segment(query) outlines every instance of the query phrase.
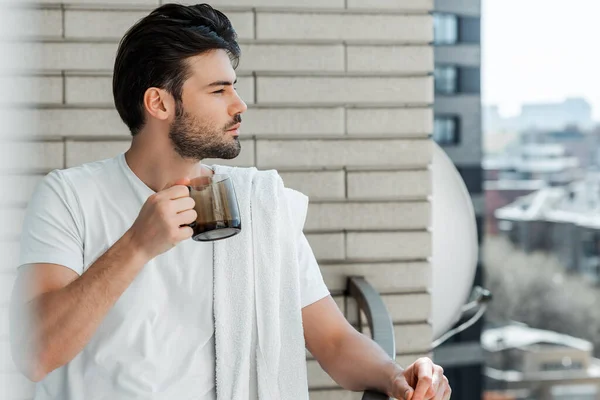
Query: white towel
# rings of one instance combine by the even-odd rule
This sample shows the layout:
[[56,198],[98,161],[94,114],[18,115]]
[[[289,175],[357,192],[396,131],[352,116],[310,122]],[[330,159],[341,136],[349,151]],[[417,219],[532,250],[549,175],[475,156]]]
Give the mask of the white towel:
[[[249,380],[256,376],[259,400],[299,400],[308,399],[308,389],[305,356],[305,345],[302,324],[298,258],[296,243],[302,231],[307,212],[308,198],[300,193],[286,188],[276,171],[259,171],[254,168],[237,168],[214,166],[215,173],[231,175],[240,207],[242,226],[241,234],[214,243],[214,300],[216,359],[216,383],[218,400],[249,400]],[[252,327],[257,326],[257,345],[252,349]]]

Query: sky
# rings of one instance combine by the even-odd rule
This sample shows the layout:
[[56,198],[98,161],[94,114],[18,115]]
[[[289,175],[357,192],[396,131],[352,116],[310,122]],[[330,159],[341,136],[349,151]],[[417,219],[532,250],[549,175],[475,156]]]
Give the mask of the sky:
[[521,104],[536,102],[559,102],[568,97],[582,97],[592,104],[594,120],[600,121],[600,0],[482,0],[482,95],[484,105],[495,104],[500,105],[500,112],[506,116],[518,114]]

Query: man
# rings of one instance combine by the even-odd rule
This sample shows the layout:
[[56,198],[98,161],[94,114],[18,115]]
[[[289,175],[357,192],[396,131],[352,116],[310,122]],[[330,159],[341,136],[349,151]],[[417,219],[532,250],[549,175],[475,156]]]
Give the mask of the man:
[[[212,269],[221,260],[213,244],[190,241],[192,229],[186,225],[196,220],[193,201],[186,186],[194,176],[213,173],[199,162],[207,158],[233,159],[240,153],[239,129],[246,106],[235,90],[235,67],[240,53],[233,28],[225,15],[207,5],[188,6],[169,4],[160,7],[133,26],[121,41],[115,63],[113,86],[116,109],[134,137],[129,151],[114,158],[50,173],[37,188],[28,208],[22,235],[20,268],[13,303],[12,341],[15,361],[25,374],[37,383],[35,399],[257,399],[302,399],[308,397],[305,366],[299,363],[285,376],[268,376],[272,366],[261,364],[298,345],[283,333],[280,347],[264,341],[264,327],[279,321],[259,319],[262,309],[253,310],[247,348],[237,343],[218,342],[227,329],[236,329],[237,320],[220,318],[215,301],[221,293],[212,288],[219,272]],[[356,391],[375,389],[400,399],[449,399],[451,390],[441,368],[424,358],[403,369],[390,359],[376,344],[350,327],[330,296],[306,238],[300,233],[291,250],[296,259],[281,272],[282,280],[290,276],[292,292],[282,294],[296,300],[297,325],[288,328],[301,331],[301,342],[341,386]],[[243,282],[255,297],[260,291],[260,272],[253,281]],[[232,368],[231,383],[219,377]],[[299,382],[304,385],[299,393],[288,393]],[[223,366],[223,351],[234,357]],[[274,391],[260,382],[274,382]],[[287,204],[285,191],[278,201]],[[250,234],[252,228],[244,225],[243,233]],[[215,334],[216,324],[225,328]],[[31,318],[16,318],[26,312]]]

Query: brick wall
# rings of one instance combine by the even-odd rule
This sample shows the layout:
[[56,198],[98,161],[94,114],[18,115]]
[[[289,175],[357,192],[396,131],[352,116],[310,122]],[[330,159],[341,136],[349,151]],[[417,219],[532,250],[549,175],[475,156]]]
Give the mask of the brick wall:
[[[323,275],[338,304],[344,309],[342,293],[347,275],[365,275],[382,294],[395,322],[399,362],[405,364],[426,353],[431,340],[430,316],[430,267],[428,262],[431,252],[429,195],[433,90],[431,73],[433,66],[431,0],[215,0],[211,4],[227,13],[239,33],[243,53],[239,69],[239,91],[250,107],[244,119],[243,153],[230,164],[279,169],[287,185],[310,195],[311,203],[305,231],[320,262]],[[10,388],[6,400],[26,399],[32,396],[31,384],[19,376],[9,359],[7,319],[8,294],[15,276],[18,228],[25,206],[37,181],[48,171],[113,156],[128,148],[130,137],[113,107],[110,78],[118,41],[126,29],[160,3],[156,0],[72,0],[67,4],[44,0],[13,13],[28,24],[8,24],[0,33],[22,41],[5,44],[9,67],[20,75],[6,82],[16,88],[13,100],[21,106],[8,112],[20,130],[8,133],[17,141],[3,147],[3,155],[18,154],[23,157],[0,158],[0,167],[9,173],[5,180],[13,191],[12,198],[0,212],[4,221],[0,234],[7,248],[0,276],[0,388]],[[308,354],[311,399],[350,399],[358,396],[340,391]]]

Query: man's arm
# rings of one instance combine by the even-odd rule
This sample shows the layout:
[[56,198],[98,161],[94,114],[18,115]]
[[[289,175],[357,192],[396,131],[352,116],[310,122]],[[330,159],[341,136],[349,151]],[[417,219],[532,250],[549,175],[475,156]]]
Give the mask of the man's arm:
[[450,390],[447,379],[443,375],[443,370],[427,359],[421,359],[404,370],[398,365],[373,341],[353,328],[344,317],[331,297],[328,296],[302,309],[306,346],[326,372],[345,389],[354,391],[375,390],[399,399],[423,400],[428,399],[450,399]]
[[130,237],[126,235],[114,245],[79,277],[75,272],[63,266],[55,264],[31,264],[22,267],[13,294],[11,311],[12,341],[15,361],[20,370],[31,380],[39,381],[52,371],[71,361],[87,344],[110,309],[137,275],[147,261],[131,245]]
[[66,267],[56,264],[29,264],[22,267],[16,283],[11,304],[11,341],[13,356],[18,367],[31,380],[38,381],[44,378],[47,374],[71,361],[87,344],[109,311],[148,261],[170,249],[183,240],[190,238],[194,232],[186,225],[195,220],[197,216],[193,209],[194,203],[186,186],[189,180],[183,180],[174,186],[150,196],[143,206],[132,227],[103,255],[80,276]]

